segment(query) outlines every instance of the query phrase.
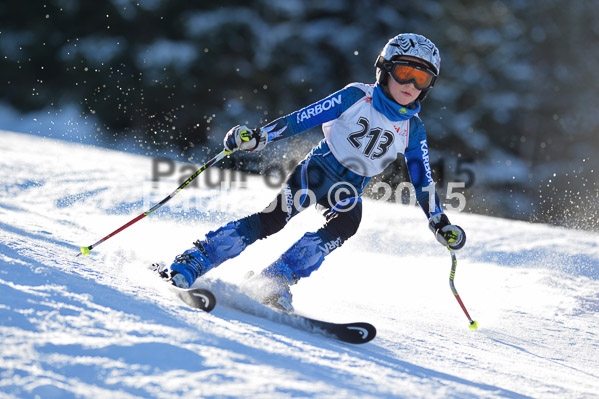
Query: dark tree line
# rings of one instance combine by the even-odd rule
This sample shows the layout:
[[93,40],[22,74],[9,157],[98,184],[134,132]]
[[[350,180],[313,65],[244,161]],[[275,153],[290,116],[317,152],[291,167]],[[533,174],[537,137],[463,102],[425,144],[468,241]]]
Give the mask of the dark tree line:
[[[444,181],[464,181],[468,211],[587,228],[598,228],[597,158],[599,117],[595,110],[599,75],[595,72],[599,55],[598,38],[599,2],[586,0],[529,2],[516,0],[482,2],[463,0],[405,2],[401,1],[327,1],[273,0],[206,2],[173,0],[88,2],[72,0],[32,0],[0,4],[0,101],[24,112],[78,104],[82,120],[89,121],[90,133],[107,145],[127,140],[133,150],[198,162],[219,146],[224,132],[237,123],[259,125],[315,101],[353,81],[374,82],[374,60],[387,39],[401,32],[420,32],[435,42],[442,52],[441,78],[420,113],[428,130],[437,177]],[[238,166],[256,171],[280,159],[285,152],[299,159],[319,137],[316,131]],[[400,161],[381,178],[395,185],[407,179]]]

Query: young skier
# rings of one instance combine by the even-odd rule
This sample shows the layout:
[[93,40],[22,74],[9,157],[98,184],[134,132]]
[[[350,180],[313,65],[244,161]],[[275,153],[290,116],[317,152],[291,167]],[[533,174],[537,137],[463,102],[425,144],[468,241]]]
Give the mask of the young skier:
[[362,208],[361,196],[370,179],[384,170],[400,153],[404,154],[417,199],[437,240],[454,251],[462,248],[466,240],[465,232],[458,226],[452,225],[444,213],[431,176],[425,127],[418,116],[422,102],[436,81],[440,68],[440,53],[431,41],[420,35],[408,33],[389,39],[376,61],[376,84],[353,83],[315,103],[256,129],[240,126],[233,127],[223,139],[226,151],[260,151],[270,142],[293,136],[321,124],[325,137],[289,175],[282,189],[270,205],[262,211],[232,222],[206,234],[205,238],[194,242],[194,246],[176,257],[170,268],[170,280],[177,287],[188,288],[196,279],[229,259],[235,257],[257,240],[265,238],[281,230],[291,218],[310,205],[318,205],[327,221],[318,231],[307,233],[281,255],[276,261],[245,284],[263,303],[288,312],[293,311],[290,287],[319,268],[327,255],[356,233],[361,220]]

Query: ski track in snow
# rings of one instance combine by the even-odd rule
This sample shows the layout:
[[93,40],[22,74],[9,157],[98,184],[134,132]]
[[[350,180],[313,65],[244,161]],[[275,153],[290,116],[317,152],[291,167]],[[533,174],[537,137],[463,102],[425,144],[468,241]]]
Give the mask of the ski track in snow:
[[[185,189],[164,208],[97,247],[88,257],[75,257],[81,246],[93,243],[159,201],[178,185],[178,174],[153,188],[149,158],[42,138],[0,131],[0,398],[59,397],[170,398],[174,396],[202,397],[471,398],[586,398],[599,397],[599,234],[458,213],[449,216],[469,233],[467,246],[457,254],[456,286],[470,314],[481,326],[473,333],[449,288],[450,256],[435,242],[419,208],[365,200],[363,222],[358,234],[329,256],[321,269],[292,288],[296,310],[307,316],[338,322],[367,321],[377,326],[377,338],[365,345],[346,344],[235,310],[222,304],[242,297],[235,289],[221,292],[222,301],[210,315],[183,306],[145,266],[157,261],[167,262],[207,231],[227,221],[262,209],[275,195],[259,177],[248,177],[248,188],[207,189],[200,175],[200,188]],[[305,232],[319,227],[323,221],[314,210],[308,210],[291,221],[283,232],[257,243],[195,284],[210,286],[218,297],[221,289],[240,283],[248,271],[260,271]]]

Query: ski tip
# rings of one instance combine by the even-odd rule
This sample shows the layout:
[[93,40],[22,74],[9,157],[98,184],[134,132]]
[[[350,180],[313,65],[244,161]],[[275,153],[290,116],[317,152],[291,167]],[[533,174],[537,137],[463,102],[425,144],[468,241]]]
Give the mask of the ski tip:
[[364,322],[359,322],[343,324],[329,323],[320,321],[312,320],[312,325],[323,332],[324,334],[337,339],[343,342],[354,344],[362,344],[370,342],[375,338],[377,333],[376,329],[372,324]]
[[201,303],[200,308],[206,312],[210,312],[215,308],[216,304],[216,297],[210,291],[202,289],[198,289],[190,294],[196,297]]
[[188,305],[194,308],[202,310],[206,312],[210,312],[215,308],[216,304],[216,298],[212,292],[206,289],[200,289],[196,288],[188,289],[184,289],[173,286],[171,288],[176,292],[180,299]]
[[359,344],[365,343],[369,342],[375,338],[377,332],[375,327],[369,323],[362,322],[358,323],[353,323],[346,328],[353,333],[345,336],[343,340],[350,343]]

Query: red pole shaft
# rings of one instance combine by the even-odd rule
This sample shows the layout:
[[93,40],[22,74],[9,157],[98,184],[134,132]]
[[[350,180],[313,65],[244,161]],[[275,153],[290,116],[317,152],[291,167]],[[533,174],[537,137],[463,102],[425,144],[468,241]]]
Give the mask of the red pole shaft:
[[454,283],[455,274],[457,265],[457,259],[453,251],[450,251],[451,256],[452,260],[452,265],[450,275],[450,287],[455,297],[465,314],[469,321],[471,325],[476,322],[471,318],[456,289]]
[[211,159],[193,174],[174,191],[168,196],[145,212],[141,214],[95,243],[87,247],[81,247],[81,251],[77,256],[83,255],[87,256],[92,249],[137,222],[155,211],[165,204],[188,185],[192,181],[202,172],[232,152],[224,150],[220,153]]

